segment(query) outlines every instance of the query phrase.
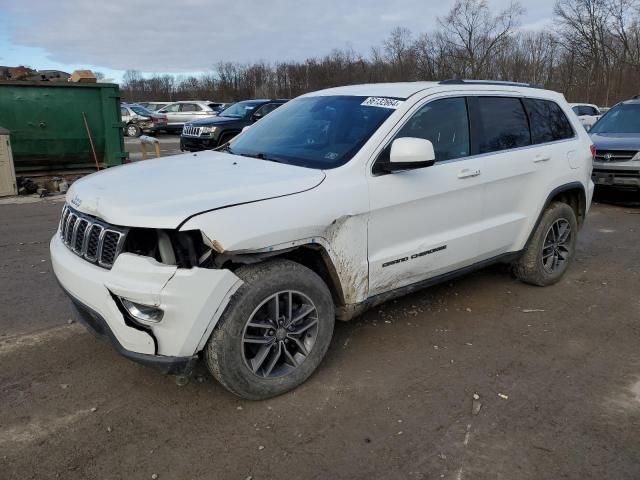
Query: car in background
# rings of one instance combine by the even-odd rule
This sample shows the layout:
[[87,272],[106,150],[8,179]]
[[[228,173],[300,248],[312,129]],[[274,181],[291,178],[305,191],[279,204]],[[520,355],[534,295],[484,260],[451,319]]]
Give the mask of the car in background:
[[158,113],[166,114],[168,123],[168,131],[181,131],[185,123],[215,116],[224,109],[225,104],[220,102],[202,101],[178,101],[167,105],[159,110]]
[[231,140],[245,128],[251,125],[288,101],[283,99],[260,99],[239,102],[219,113],[217,117],[187,123],[183,129],[180,140],[180,147],[182,151],[198,151],[215,148]]
[[588,132],[602,115],[602,114],[597,106],[593,104],[581,103],[571,103],[570,105],[575,114],[577,115],[580,122],[585,128]]
[[594,126],[589,132],[596,149],[593,167],[592,178],[596,186],[632,190],[640,190],[640,99],[632,99],[620,103],[611,108]]
[[610,110],[611,107],[598,107],[599,112],[600,110],[601,115],[603,115]]
[[137,104],[142,106],[150,110],[151,111],[158,111],[170,104],[171,102],[138,102]]
[[143,133],[155,133],[160,130],[165,130],[167,127],[167,116],[151,111],[138,104],[121,104],[121,115],[122,121],[125,125],[123,130],[128,137],[138,137]]

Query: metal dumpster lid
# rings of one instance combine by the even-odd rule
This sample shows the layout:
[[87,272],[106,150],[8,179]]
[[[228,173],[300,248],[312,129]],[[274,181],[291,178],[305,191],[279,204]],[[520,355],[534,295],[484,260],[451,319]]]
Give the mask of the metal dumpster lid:
[[10,133],[10,131],[0,126],[0,135],[9,135]]

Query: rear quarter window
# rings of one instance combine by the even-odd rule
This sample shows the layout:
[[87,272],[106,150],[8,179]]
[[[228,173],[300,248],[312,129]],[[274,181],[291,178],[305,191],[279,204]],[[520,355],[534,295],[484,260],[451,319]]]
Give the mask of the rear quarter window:
[[537,99],[525,99],[523,100],[529,119],[532,139],[532,143],[537,144],[573,138],[575,134],[571,125],[565,114],[559,106],[553,101]]

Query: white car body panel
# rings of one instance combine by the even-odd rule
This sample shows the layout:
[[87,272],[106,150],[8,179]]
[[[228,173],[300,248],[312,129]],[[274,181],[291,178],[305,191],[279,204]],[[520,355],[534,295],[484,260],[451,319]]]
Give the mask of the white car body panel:
[[[347,164],[327,171],[316,170],[216,152],[204,152],[136,163],[94,174],[72,184],[66,200],[75,209],[117,226],[159,229],[200,230],[217,255],[271,254],[304,245],[323,247],[339,281],[342,299],[347,306],[357,306],[376,296],[480,262],[523,249],[551,192],[564,185],[579,183],[585,189],[588,210],[592,197],[590,138],[560,94],[543,90],[499,85],[442,85],[432,82],[351,86],[331,89],[307,95],[347,95],[404,98],[389,117]],[[105,317],[123,346],[135,352],[168,356],[191,356],[201,350],[234,291],[243,283],[227,269],[180,268],[128,253],[120,254],[111,271],[92,265],[70,252],[57,234],[50,244],[55,272],[65,289]],[[572,139],[445,161],[431,167],[377,176],[372,173],[372,166],[379,153],[414,112],[428,101],[448,96],[483,95],[529,96],[556,101],[564,111],[576,132]],[[158,343],[156,352],[146,333],[126,326],[111,294],[149,305],[159,306],[166,312],[162,322],[151,327]],[[411,261],[389,262],[416,255]]]
[[194,154],[179,155],[129,164],[108,169],[85,177],[73,183],[67,193],[67,201],[79,211],[99,218],[114,225],[156,228],[175,228],[188,217],[204,211],[296,193],[313,188],[324,180],[325,174],[321,171],[263,161],[251,158],[234,156],[219,152],[207,151]]
[[[599,115],[576,115],[582,125],[584,126],[587,131],[591,129],[596,122],[601,118],[602,114],[601,112]],[[569,103],[570,107],[578,107],[582,106],[596,109],[596,111],[600,112],[599,107],[593,104],[583,103]]]

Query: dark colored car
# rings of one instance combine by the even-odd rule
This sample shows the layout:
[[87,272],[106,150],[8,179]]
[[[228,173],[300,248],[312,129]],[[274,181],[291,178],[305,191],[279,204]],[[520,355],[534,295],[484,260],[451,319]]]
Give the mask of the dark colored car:
[[222,111],[215,117],[199,120],[185,124],[180,139],[180,148],[184,151],[198,151],[215,148],[229,141],[238,134],[246,127],[259,120],[275,109],[287,102],[287,100],[279,99],[262,99],[241,101]]
[[592,128],[589,133],[596,149],[592,178],[596,186],[604,186],[635,190],[640,190],[640,99],[632,99],[618,104],[609,110]]

